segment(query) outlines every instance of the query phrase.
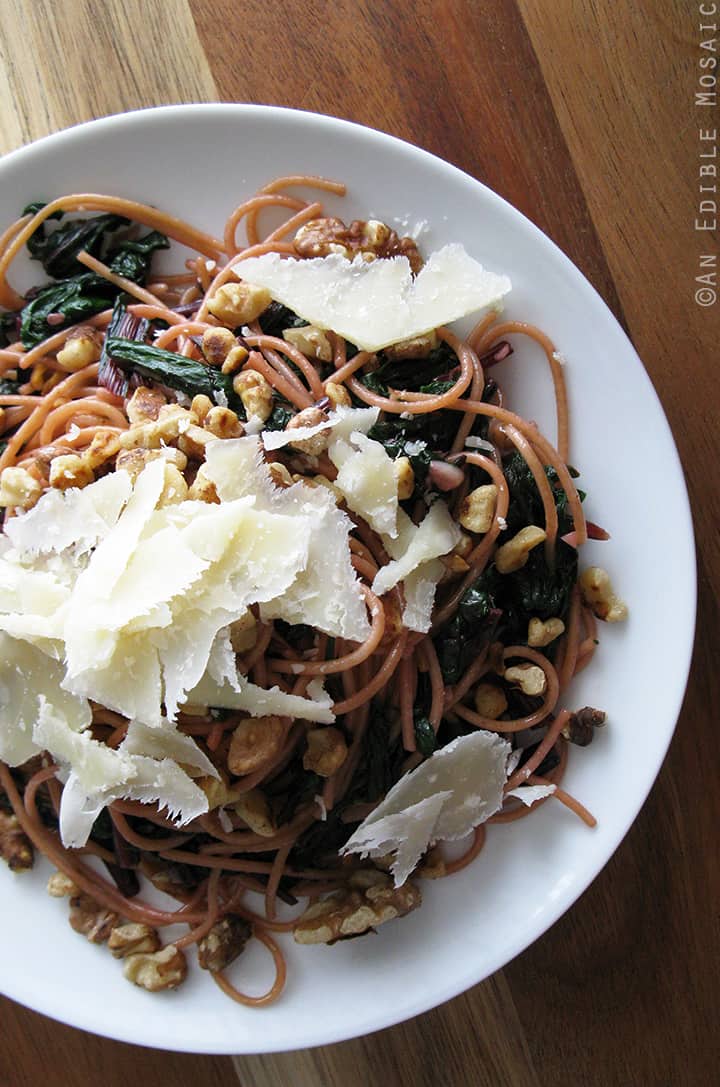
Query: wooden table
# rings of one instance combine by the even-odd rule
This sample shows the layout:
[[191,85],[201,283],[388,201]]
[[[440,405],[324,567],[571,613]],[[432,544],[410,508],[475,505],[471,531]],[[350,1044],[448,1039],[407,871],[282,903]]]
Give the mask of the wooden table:
[[[699,172],[700,132],[720,128],[717,109],[697,102],[700,56],[720,17],[720,3],[682,0],[397,0],[337,0],[331,5],[250,0],[6,0],[0,7],[0,150],[5,151],[69,124],[132,108],[174,102],[229,100],[289,105],[350,118],[416,142],[485,181],[539,224],[584,271],[628,330],[664,402],[684,463],[697,523],[700,600],[695,664],[676,738],[645,809],[613,859],[572,911],[506,969],[451,1003],[406,1024],[361,1040],[296,1054],[230,1059],[153,1052],[85,1035],[2,1001],[1,1087],[126,1087],[128,1082],[159,1087],[320,1087],[443,1083],[444,1087],[701,1087],[719,1082],[717,1008],[719,870],[713,838],[720,823],[720,791],[716,778],[720,553],[718,333],[720,310],[709,285],[697,282],[701,254],[718,254],[717,231],[695,229],[699,200],[719,197],[699,190]],[[658,571],[667,593],[667,621],[672,623],[672,571]]]

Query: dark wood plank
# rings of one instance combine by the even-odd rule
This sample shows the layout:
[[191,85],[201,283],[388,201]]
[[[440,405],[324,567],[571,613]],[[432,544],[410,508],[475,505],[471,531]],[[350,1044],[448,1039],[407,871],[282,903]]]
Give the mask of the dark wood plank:
[[[264,0],[246,0],[239,20],[234,0],[189,0],[221,99],[285,105],[330,114],[382,129],[424,147],[490,185],[538,224],[575,260],[618,314],[617,296],[531,44],[514,0],[495,0],[490,4],[444,0],[387,4],[366,0],[339,0],[331,5],[291,4],[283,10],[282,18],[269,19]],[[260,64],[272,74],[260,75]]]
[[205,1084],[215,1087],[237,1087],[237,1078],[231,1059],[224,1057],[187,1055],[137,1047],[101,1038],[60,1024],[0,997],[0,1087],[125,1087],[134,1083],[157,1087],[200,1087]]

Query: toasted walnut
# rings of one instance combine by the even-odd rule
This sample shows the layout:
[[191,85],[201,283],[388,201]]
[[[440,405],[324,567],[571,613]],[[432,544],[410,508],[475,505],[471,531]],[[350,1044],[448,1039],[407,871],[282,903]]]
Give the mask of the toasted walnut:
[[171,447],[165,447],[161,449],[124,449],[119,452],[115,464],[116,470],[125,470],[134,482],[149,462],[153,460],[162,459],[182,473],[187,466],[187,457],[178,449]]
[[199,394],[192,398],[191,407],[191,412],[197,417],[198,423],[202,425],[205,419],[214,406],[213,402],[210,398],[203,394]]
[[348,751],[343,734],[335,727],[311,728],[307,734],[307,750],[303,757],[303,766],[306,770],[315,772],[322,777],[330,777],[344,762],[347,757]]
[[233,380],[233,389],[240,398],[244,408],[249,418],[255,416],[263,422],[267,420],[272,412],[273,404],[273,391],[269,383],[261,373],[251,368],[238,373]]
[[587,746],[592,742],[595,728],[604,726],[606,721],[606,712],[590,707],[585,707],[571,714],[562,731],[562,735],[570,742],[579,746]]
[[388,875],[375,869],[366,869],[355,872],[349,881],[348,888],[335,892],[310,906],[298,920],[293,930],[295,942],[302,944],[332,943],[339,939],[357,935],[372,930],[380,924],[406,914],[421,904],[421,892],[410,880],[397,889]]
[[419,272],[423,263],[414,241],[408,237],[401,238],[387,225],[377,220],[354,220],[348,228],[340,219],[327,217],[312,220],[302,226],[295,235],[294,248],[301,257],[322,257],[335,253],[351,259],[358,253],[370,258],[385,258],[395,256],[407,256],[413,273]]
[[152,953],[131,954],[125,959],[124,976],[136,985],[152,992],[174,989],[184,981],[187,975],[187,963],[183,952],[174,945],[170,944],[160,950]]
[[158,419],[160,411],[168,402],[167,398],[161,391],[143,386],[138,386],[127,402],[125,408],[128,419],[132,425],[140,425],[149,421],[154,421]]
[[239,618],[230,625],[229,632],[232,648],[235,653],[242,653],[246,652],[254,647],[257,641],[257,623],[252,611],[248,610]]
[[468,571],[470,566],[463,557],[452,552],[447,555],[442,556],[440,560],[445,568],[445,570],[440,579],[440,583],[444,583]]
[[401,456],[394,460],[393,465],[393,469],[397,485],[397,494],[398,500],[403,501],[411,498],[415,487],[415,476],[410,459],[406,456]]
[[248,359],[249,355],[248,349],[241,345],[235,345],[229,352],[222,364],[221,370],[223,374],[232,374],[240,370]]
[[108,940],[108,947],[115,958],[125,958],[130,955],[154,953],[161,948],[161,942],[157,931],[146,924],[136,923],[125,923],[114,927],[110,933]]
[[243,282],[221,285],[208,302],[208,310],[220,321],[231,328],[246,325],[255,320],[267,307],[271,301],[271,294],[266,288]]
[[65,371],[74,372],[84,368],[99,360],[101,356],[101,340],[96,330],[89,326],[78,326],[70,334],[63,347],[57,352],[57,361]]
[[530,619],[528,627],[528,645],[532,647],[545,647],[561,635],[565,629],[565,624],[560,618],[551,618],[545,621],[535,617]]
[[199,460],[203,460],[205,455],[206,448],[209,443],[216,440],[216,436],[210,432],[197,425],[191,424],[180,433],[177,442],[178,446],[190,459]]
[[384,348],[383,353],[386,358],[393,360],[417,359],[425,358],[438,346],[439,340],[436,332],[433,330],[427,333],[397,342]]
[[[286,433],[301,428],[311,428],[328,421],[327,413],[320,408],[313,406],[298,412],[289,422],[286,427]],[[331,437],[326,429],[309,437],[299,439],[291,443],[293,448],[312,456],[318,456],[327,449]]]
[[34,858],[33,844],[23,831],[15,815],[0,811],[0,856],[12,871],[22,871],[32,869]]
[[231,773],[237,777],[250,773],[270,760],[278,754],[282,746],[286,733],[286,727],[282,718],[275,716],[266,716],[255,718],[248,718],[240,723],[233,733],[228,753],[227,764]]
[[466,560],[475,547],[475,543],[467,533],[461,532],[460,538],[454,548],[452,553],[458,555]]
[[421,878],[432,879],[443,878],[447,873],[445,860],[439,847],[433,845],[424,855],[415,871],[414,875]]
[[507,682],[520,687],[523,693],[529,696],[541,696],[547,688],[547,678],[543,669],[531,663],[525,662],[505,668],[504,677]]
[[620,622],[628,617],[628,607],[615,593],[609,575],[604,569],[597,567],[588,567],[581,575],[579,581],[581,592],[584,600],[591,608],[596,616],[602,620],[609,622]]
[[112,929],[119,921],[119,916],[100,904],[91,896],[85,893],[80,893],[70,898],[70,923],[72,928],[93,943],[102,943],[107,940]]
[[162,507],[179,503],[185,500],[188,495],[188,485],[183,475],[175,465],[170,463],[165,463],[165,475],[163,487],[158,500],[158,506]]
[[508,704],[507,699],[501,688],[493,684],[485,682],[477,685],[474,694],[474,700],[477,713],[486,718],[496,720],[507,710]]
[[240,955],[252,934],[251,926],[245,919],[236,915],[227,915],[217,922],[198,943],[198,962],[201,968],[215,972],[223,970]]
[[202,337],[201,346],[202,353],[209,364],[216,367],[221,367],[232,348],[238,346],[236,338],[228,328],[222,327],[213,327],[205,330]]
[[239,800],[242,794],[238,788],[230,786],[222,778],[218,779],[209,776],[205,776],[196,779],[195,783],[202,789],[208,799],[208,810],[213,810],[233,804]]
[[90,469],[94,470],[116,456],[120,448],[119,435],[111,430],[100,429],[96,432],[89,446],[83,454],[83,460]]
[[352,400],[349,393],[344,385],[336,383],[332,381],[326,381],[324,385],[325,394],[330,401],[333,408],[342,407],[348,407],[352,406]]
[[6,467],[0,475],[0,507],[8,507],[29,510],[36,504],[43,491],[42,484],[36,479],[24,467]]
[[77,487],[81,488],[86,486],[94,481],[94,473],[91,467],[83,461],[82,457],[76,454],[70,454],[57,457],[51,462],[49,477],[50,486],[56,489],[63,490]]
[[296,251],[300,256],[308,258],[323,257],[334,253],[350,258],[352,254],[350,249],[341,239],[347,235],[347,229],[341,219],[327,217],[314,219],[302,225],[296,233],[293,244]]
[[220,502],[216,487],[215,482],[206,476],[203,465],[201,466],[188,490],[187,495],[188,499],[200,501],[212,504],[219,504]]
[[56,871],[49,877],[46,889],[48,894],[56,898],[75,896],[80,893],[78,887],[64,872]]
[[497,486],[493,484],[488,484],[477,487],[467,495],[461,503],[458,520],[461,525],[470,532],[478,534],[487,532],[491,528],[494,517],[498,492]]
[[177,404],[167,404],[160,408],[157,419],[134,425],[120,435],[119,440],[122,449],[157,449],[177,441],[179,435],[197,422],[197,416]]
[[293,485],[294,482],[293,477],[285,465],[279,462],[271,462],[268,466],[268,470],[274,485],[281,488],[287,488]]
[[218,406],[212,408],[208,413],[204,422],[205,429],[218,438],[225,439],[243,437],[244,429],[236,413],[227,407]]
[[332,348],[327,335],[323,330],[311,325],[285,329],[282,334],[284,340],[294,346],[309,358],[325,362],[331,362],[333,355]]
[[252,789],[242,794],[234,805],[234,810],[254,833],[264,837],[271,837],[278,831],[268,799],[260,789]]
[[526,565],[530,551],[546,539],[546,532],[537,526],[531,525],[522,529],[511,539],[497,550],[495,557],[495,565],[499,573],[505,574],[517,571]]

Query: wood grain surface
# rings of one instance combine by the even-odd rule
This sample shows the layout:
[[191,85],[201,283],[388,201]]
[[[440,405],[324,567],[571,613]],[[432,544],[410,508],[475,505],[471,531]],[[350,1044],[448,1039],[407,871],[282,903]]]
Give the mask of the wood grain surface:
[[[412,0],[269,4],[264,0],[105,0],[5,0],[0,6],[0,152],[87,118],[144,106],[187,101],[248,101],[300,107],[356,120],[417,143],[483,180],[527,214],[561,246],[595,285],[632,336],[670,419],[686,472],[698,537],[699,621],[693,671],[677,732],[660,777],[637,821],[611,862],[569,914],[506,969],[451,1003],[396,1028],[336,1046],[266,1057],[206,1058],[143,1050],[87,1035],[52,1022],[5,1000],[1,1002],[0,1086],[5,1087],[126,1087],[128,1082],[159,1087],[362,1087],[373,1084],[463,1087],[702,1087],[720,1082],[720,1033],[717,1026],[720,879],[715,842],[720,815],[715,736],[720,689],[718,678],[720,545],[718,337],[720,304],[703,306],[694,301],[700,253],[718,253],[717,232],[697,232],[699,130],[720,128],[717,108],[697,106],[699,43],[719,34],[699,27],[720,23],[720,4],[673,0],[489,0]],[[672,623],[672,576],[657,553],[659,576]]]

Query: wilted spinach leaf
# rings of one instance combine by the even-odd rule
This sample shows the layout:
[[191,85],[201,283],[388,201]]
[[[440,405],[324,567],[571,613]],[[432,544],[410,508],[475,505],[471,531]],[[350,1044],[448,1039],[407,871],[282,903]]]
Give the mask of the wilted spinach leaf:
[[258,319],[261,328],[264,334],[276,337],[282,337],[282,332],[286,329],[306,326],[308,322],[294,313],[291,309],[276,301],[272,301]]
[[125,241],[112,251],[108,258],[109,266],[112,272],[141,285],[145,284],[149,270],[153,253],[161,249],[169,249],[169,242],[166,236],[157,231],[152,231],[136,241]]
[[46,232],[44,222],[28,240],[27,247],[32,259],[40,261],[46,273],[54,279],[64,279],[77,273],[77,255],[82,249],[94,256],[100,256],[110,236],[129,221],[115,214],[106,214],[87,219],[70,220],[50,232]]
[[[49,284],[39,289],[22,311],[20,337],[25,348],[31,348],[62,328],[83,321],[112,306],[118,291],[112,284],[90,271],[72,278]],[[47,318],[50,313],[61,313],[65,319],[62,324],[48,325]]]
[[207,396],[215,403],[227,404],[234,410],[241,403],[233,388],[231,375],[223,374],[217,369],[175,353],[133,340],[116,337],[106,337],[107,356],[128,373],[136,373],[191,396],[202,394]]
[[265,422],[263,426],[264,430],[277,431],[285,430],[289,421],[293,418],[295,413],[286,402],[280,402],[276,401],[270,416]]
[[436,747],[436,738],[435,733],[431,724],[427,717],[421,714],[415,713],[414,718],[414,733],[417,749],[423,756],[428,757],[433,753]]

